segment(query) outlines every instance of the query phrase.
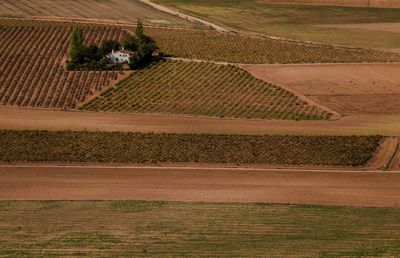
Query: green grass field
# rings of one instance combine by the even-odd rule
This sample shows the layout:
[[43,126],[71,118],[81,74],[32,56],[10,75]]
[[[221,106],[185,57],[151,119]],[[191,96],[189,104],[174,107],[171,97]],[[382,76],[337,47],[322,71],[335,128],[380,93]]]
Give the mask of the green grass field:
[[373,23],[384,22],[400,22],[400,9],[392,9],[357,7],[314,6],[296,5],[287,5],[265,4],[260,1],[254,0],[221,0],[217,1],[205,0],[155,0],[155,2],[168,6],[186,13],[218,24],[236,29],[262,33],[270,35],[327,43],[360,47],[394,50],[400,51],[400,33],[361,29],[329,28],[322,28],[314,25],[333,24]]
[[0,256],[27,257],[68,256],[94,256],[98,257],[123,256],[254,256],[336,257],[341,256],[387,256],[394,257],[400,255],[400,210],[396,208],[360,208],[293,205],[263,204],[153,202],[132,201],[0,201],[0,241],[1,245]]
[[220,117],[247,118],[301,120],[313,120],[328,119],[331,114],[318,108],[309,105],[293,94],[279,87],[264,82],[253,77],[243,69],[228,65],[218,65],[202,62],[166,61],[160,61],[140,70],[135,71],[127,78],[109,90],[104,92],[98,97],[79,108],[83,110],[102,111],[126,111],[148,113],[186,114]]

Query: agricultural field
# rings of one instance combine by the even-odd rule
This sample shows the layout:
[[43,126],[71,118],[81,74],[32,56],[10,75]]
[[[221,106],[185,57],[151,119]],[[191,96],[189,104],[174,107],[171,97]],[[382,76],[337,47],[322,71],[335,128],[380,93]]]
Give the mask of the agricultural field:
[[243,67],[256,77],[284,87],[299,96],[302,95],[309,99],[343,115],[397,115],[400,111],[400,105],[399,101],[400,95],[400,83],[399,64],[322,64],[317,65],[247,65]]
[[142,19],[144,23],[148,24],[170,26],[188,26],[190,27],[195,26],[184,20],[157,10],[137,0],[77,0],[73,1],[55,0],[17,0],[7,1],[0,1],[0,17],[29,18],[46,19],[51,20],[64,19],[88,21],[109,22],[117,22],[136,23],[136,19]]
[[[294,42],[258,37],[252,37],[206,30],[184,30],[172,29],[146,28],[146,33],[154,39],[160,48],[160,52],[176,57],[191,58],[212,61],[223,61],[233,63],[247,63],[254,64],[277,63],[283,64],[292,63],[342,63],[387,62],[400,62],[400,54],[373,50],[359,49],[352,49],[321,45],[300,44]],[[133,31],[132,28],[126,27],[126,29]]]
[[0,220],[2,227],[0,238],[2,245],[0,255],[24,257],[41,256],[142,256],[201,256],[205,254],[209,256],[263,256],[267,253],[272,256],[302,256],[317,257],[326,256],[330,257],[347,256],[387,256],[394,257],[400,255],[399,239],[400,235],[396,228],[400,227],[399,208],[368,208],[265,204],[161,202],[127,201],[0,201]]
[[343,6],[364,7],[369,7],[392,8],[400,8],[400,0],[290,0],[292,1],[284,0],[261,0],[262,3],[271,4],[291,4],[299,5],[301,4],[306,5],[310,5],[333,6]]
[[[117,81],[127,75],[128,72],[121,73],[114,71],[66,71],[64,67],[73,26],[41,26],[35,27],[12,26],[8,27],[0,27],[0,104],[24,107],[59,108],[75,108],[79,103],[89,99],[93,95],[111,86]],[[86,37],[84,42],[91,43],[99,43],[105,39],[121,39],[126,32],[122,29],[114,27],[86,27],[84,33]]]
[[372,158],[383,136],[305,136],[241,135],[195,134],[164,134],[142,133],[104,132],[74,131],[31,131],[1,130],[0,135],[0,157],[2,162],[68,162],[134,163],[202,163],[247,164],[296,165],[356,166],[363,165]]
[[126,79],[118,83],[115,87],[103,92],[100,96],[81,106],[81,110],[102,111],[131,111],[149,113],[187,114],[221,117],[271,119],[308,120],[330,119],[331,114],[308,104],[293,94],[281,88],[256,79],[240,68],[228,65],[218,65],[210,63],[201,62],[169,61],[160,61],[149,66],[144,69],[135,71]]
[[[391,9],[363,7],[325,6],[282,4],[270,4],[257,0],[237,0],[233,1],[229,0],[214,1],[202,0],[155,0],[156,3],[164,5],[188,14],[222,26],[239,30],[260,33],[275,36],[301,40],[348,46],[367,48],[382,49],[392,51],[400,51],[399,41],[400,33],[373,29],[341,28],[340,25],[351,24],[380,23],[400,23],[400,9],[389,8]],[[335,28],[324,27],[320,25],[332,25],[336,25]]]
[[[118,81],[127,76],[131,72],[91,71],[65,71],[65,65],[71,32],[76,23],[62,22],[34,21],[7,19],[0,19],[0,33],[2,37],[0,41],[0,101],[2,105],[45,108],[74,109],[113,85]],[[234,35],[202,30],[189,30],[146,28],[146,33],[155,39],[160,47],[160,51],[172,56],[221,61],[266,63],[339,62],[390,62],[400,60],[400,54],[396,54],[377,51],[357,50],[319,46],[305,45],[276,40],[264,39],[256,39]],[[84,25],[85,44],[98,43],[110,38],[121,39],[127,32],[126,28],[92,25]],[[329,116],[312,108],[304,114],[310,118],[325,118]],[[272,114],[268,116],[275,118],[285,118],[286,114]],[[197,66],[209,70],[214,66],[210,64],[207,69],[204,64]],[[253,117],[260,117],[265,116],[265,109],[263,115],[253,115]],[[287,52],[287,47],[291,47],[293,51]],[[286,93],[289,97],[296,98],[289,93]],[[225,88],[232,87],[227,84]],[[245,114],[238,117],[246,117]],[[204,41],[196,40],[200,38]]]

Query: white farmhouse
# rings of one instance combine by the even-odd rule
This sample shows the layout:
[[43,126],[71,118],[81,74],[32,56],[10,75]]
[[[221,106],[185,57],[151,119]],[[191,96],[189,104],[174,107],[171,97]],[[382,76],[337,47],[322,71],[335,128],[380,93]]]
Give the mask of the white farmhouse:
[[110,63],[114,64],[118,63],[129,62],[129,60],[130,56],[134,53],[132,51],[124,50],[124,48],[121,49],[123,50],[114,51],[113,49],[112,52],[107,55],[106,56]]

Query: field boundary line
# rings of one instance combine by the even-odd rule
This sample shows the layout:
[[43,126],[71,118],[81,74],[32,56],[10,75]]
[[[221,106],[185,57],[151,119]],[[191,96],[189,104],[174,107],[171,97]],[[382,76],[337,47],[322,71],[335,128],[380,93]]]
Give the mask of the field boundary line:
[[233,32],[233,30],[229,29],[223,27],[199,18],[179,12],[165,6],[154,3],[149,0],[138,0],[141,2],[145,4],[149,5],[155,9],[166,13],[171,14],[180,18],[187,20],[191,22],[197,22],[202,24],[208,27],[210,27],[218,31],[225,32]]
[[397,153],[399,149],[400,139],[398,139],[396,146],[396,147],[393,153],[387,162],[383,169],[385,171],[387,171],[389,169],[391,162],[392,164],[393,159]]
[[97,165],[57,165],[0,165],[0,169],[3,168],[53,168],[66,169],[70,168],[91,169],[150,169],[169,170],[173,169],[178,170],[225,170],[248,171],[264,171],[287,172],[313,172],[320,173],[318,172],[337,173],[371,173],[388,174],[386,173],[400,174],[400,171],[390,171],[382,172],[382,170],[353,170],[331,169],[327,169],[287,168],[278,167],[276,168],[262,168],[240,167],[195,167],[165,166],[122,166],[114,165],[116,166],[104,165],[105,166]]

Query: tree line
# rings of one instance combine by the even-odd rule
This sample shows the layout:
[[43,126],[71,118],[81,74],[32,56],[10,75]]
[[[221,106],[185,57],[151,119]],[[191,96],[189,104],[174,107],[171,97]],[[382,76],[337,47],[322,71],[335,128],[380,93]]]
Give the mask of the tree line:
[[110,64],[106,56],[108,54],[113,50],[117,51],[124,47],[124,49],[134,52],[131,56],[128,64],[130,69],[137,69],[142,67],[151,61],[152,59],[153,52],[157,50],[158,48],[154,40],[144,34],[142,22],[138,20],[134,37],[130,34],[126,34],[121,42],[111,39],[103,41],[99,48],[95,43],[87,47],[83,42],[83,31],[81,25],[75,27],[72,33],[70,48],[68,52],[67,70],[113,70],[122,69],[123,64]]

